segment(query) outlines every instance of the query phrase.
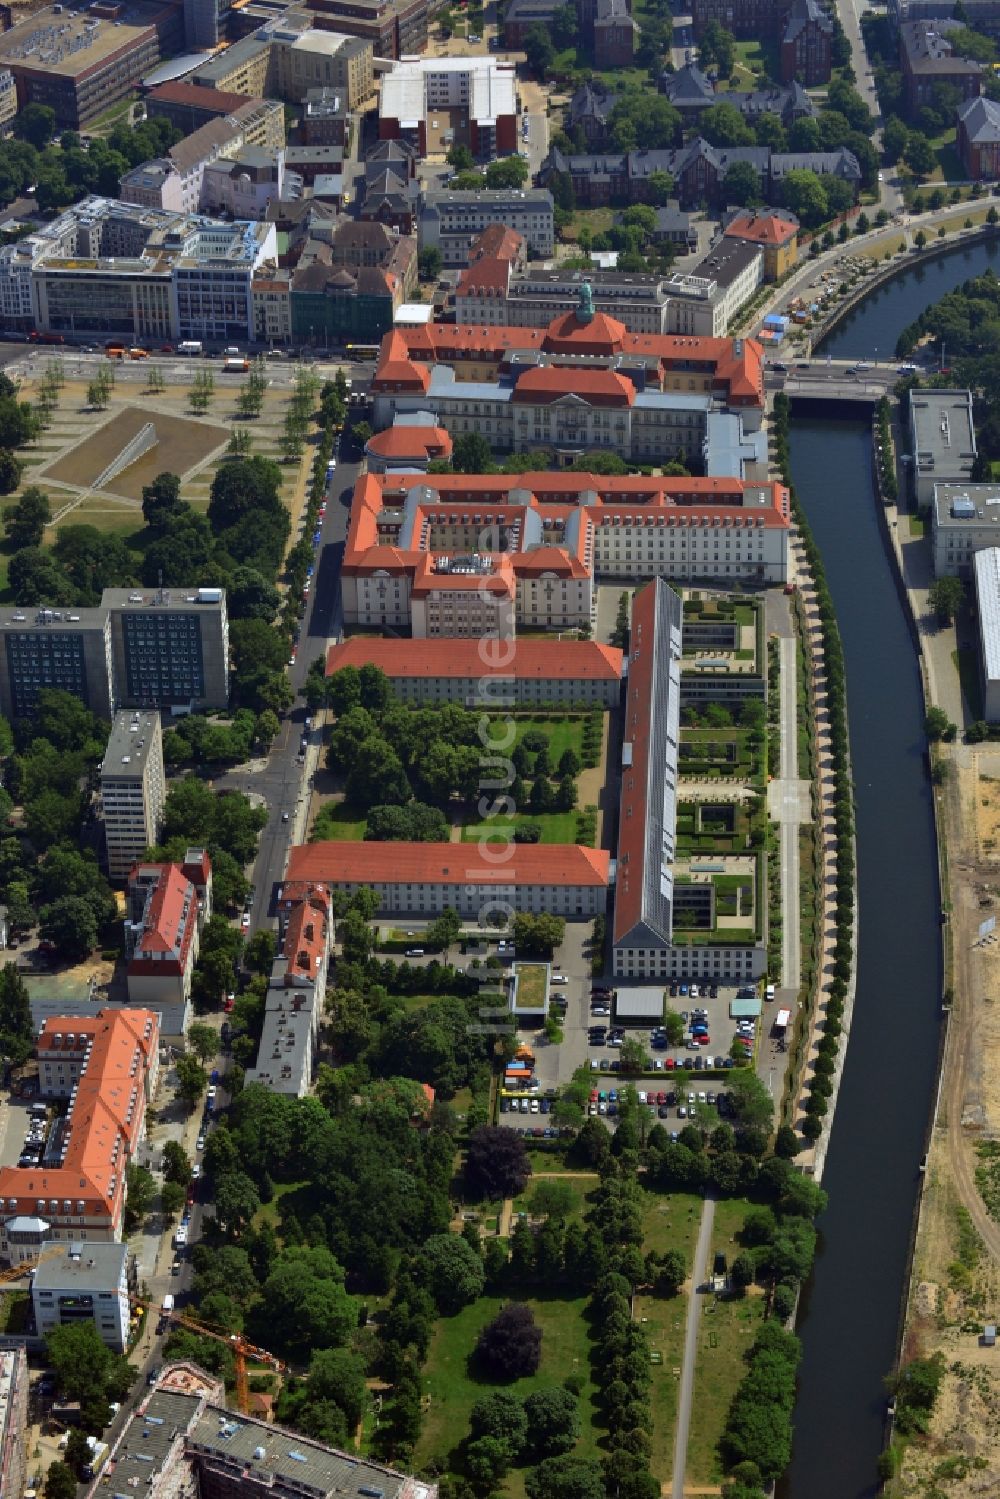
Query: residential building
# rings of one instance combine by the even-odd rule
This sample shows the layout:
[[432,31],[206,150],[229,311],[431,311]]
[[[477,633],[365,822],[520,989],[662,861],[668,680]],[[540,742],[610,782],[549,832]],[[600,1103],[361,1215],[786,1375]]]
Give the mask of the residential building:
[[1000,104],[988,98],[980,96],[966,101],[957,111],[957,147],[967,175],[972,180],[996,180],[1000,175]]
[[189,81],[197,87],[253,97],[267,97],[274,91],[270,41],[266,34],[254,32],[215,52],[213,56],[188,75]]
[[120,1240],[128,1168],[146,1137],[147,1107],[155,1094],[159,1073],[159,1022],[157,1014],[140,1008],[99,1011],[95,1016],[48,1020],[38,1039],[40,1096],[68,1100],[67,1113],[54,1123],[40,1165],[0,1167],[0,1259],[12,1265],[36,1258],[47,1241]]
[[751,124],[766,114],[774,114],[786,126],[791,126],[797,119],[813,117],[816,113],[815,105],[801,84],[794,79],[784,84],[766,82],[758,89],[742,91],[724,89],[716,91],[711,79],[692,61],[677,70],[661,74],[660,89],[680,114],[686,126],[696,129],[699,117],[704,110],[717,104],[726,103],[736,109]]
[[257,275],[252,284],[254,342],[261,346],[290,345],[292,338],[291,297],[292,272],[286,268]]
[[782,80],[787,83],[796,80],[807,88],[820,86],[829,82],[832,70],[833,21],[819,0],[794,0],[780,34],[780,63]]
[[191,51],[216,48],[225,40],[224,34],[230,5],[229,0],[184,0],[184,23],[185,45]]
[[600,69],[626,68],[634,66],[634,57],[639,44],[640,29],[630,12],[630,0],[596,0],[596,12],[593,22],[593,51],[595,66]]
[[18,112],[17,91],[16,81],[13,74],[9,68],[0,68],[0,135],[6,134],[8,126]]
[[64,1245],[53,1245],[43,1250],[31,1283],[31,1297],[37,1335],[44,1338],[57,1327],[91,1323],[103,1342],[119,1355],[127,1351],[131,1319],[130,1294],[137,1290],[135,1264],[126,1244],[112,1241],[80,1240]]
[[282,893],[283,928],[280,952],[273,965],[266,998],[264,1022],[255,1066],[247,1071],[246,1084],[261,1083],[271,1092],[298,1097],[304,1096],[312,1083],[314,1055],[323,1014],[331,935],[331,917],[329,893],[321,882],[302,891],[286,880]]
[[335,90],[343,100],[348,112],[359,110],[374,94],[374,52],[371,40],[344,32],[311,28],[297,33],[280,28],[272,32],[271,86],[282,100],[295,103],[303,102],[311,91],[324,88]]
[[787,9],[788,0],[692,0],[692,17],[695,40],[700,40],[708,24],[714,19],[739,39],[760,38],[774,36]]
[[229,637],[225,590],[200,588],[191,591],[167,590],[105,589],[101,606],[110,616],[115,680],[119,685],[118,700],[125,705],[183,708],[193,711],[227,708],[229,695]]
[[970,481],[977,452],[971,392],[967,390],[921,389],[913,392],[909,404],[909,418],[914,494],[919,510],[926,511],[933,502],[935,484],[965,485]]
[[724,236],[759,246],[763,253],[763,277],[768,282],[778,281],[797,263],[799,221],[789,210],[760,208],[740,211],[731,218],[725,228]]
[[[573,140],[581,135],[588,149],[604,142],[614,106],[619,96],[612,92],[603,90],[597,83],[588,82],[581,85],[572,96],[565,112],[565,129]],[[521,0],[513,0],[506,10],[504,19],[505,33],[512,13]],[[522,0],[529,5],[537,1]],[[541,4],[548,0],[537,0]],[[512,45],[520,46],[520,42]]]
[[[514,626],[556,630],[589,625],[593,610],[593,579],[635,580],[662,575],[680,582],[735,580],[761,584],[787,581],[790,513],[787,488],[774,482],[750,483],[731,478],[672,478],[612,477],[553,471],[512,476],[422,475],[418,473],[366,474],[356,484],[341,574],[344,617],[348,625],[397,630],[413,628],[415,586],[432,578],[443,592],[446,578],[426,572],[428,558],[503,559],[512,591]],[[456,628],[454,606],[451,628],[438,632],[452,636],[474,633]]]
[[983,692],[982,715],[987,722],[997,722],[1000,718],[1000,549],[992,547],[975,553],[974,566],[976,612],[979,636],[981,680]]
[[356,636],[328,649],[327,676],[345,668],[373,665],[385,673],[398,700],[419,706],[454,702],[470,708],[594,707],[613,709],[619,704],[622,672],[622,651],[593,641],[534,638],[520,638],[513,649],[496,650],[492,643],[469,639],[447,639],[414,647],[411,641]]
[[401,139],[412,145],[419,157],[448,150],[452,144],[466,144],[476,158],[489,161],[517,150],[518,89],[514,65],[491,57],[468,57],[404,58],[382,77],[379,110],[379,139]]
[[0,67],[13,73],[20,107],[35,103],[53,108],[58,129],[80,129],[138,87],[142,79],[162,57],[173,55],[183,49],[183,15],[177,0],[135,0],[125,18],[49,5],[26,16],[0,35]]
[[759,176],[763,197],[770,197],[789,171],[806,169],[849,182],[856,197],[861,186],[861,172],[856,157],[845,147],[827,151],[801,153],[775,152],[768,147],[751,146],[716,148],[700,137],[677,149],[566,155],[553,146],[543,162],[536,180],[547,187],[561,176],[569,176],[578,206],[589,208],[647,202],[654,196],[650,183],[655,174],[666,173],[673,179],[681,206],[694,209],[704,204],[725,207],[725,175],[737,163],[749,164]]
[[[954,6],[947,0],[890,0],[886,10],[890,21],[896,31],[904,21],[953,19],[955,14]],[[1000,0],[968,0],[963,6],[966,24],[972,29],[996,39],[1000,34]]]
[[900,62],[907,111],[913,116],[924,105],[935,105],[939,84],[956,90],[962,101],[977,97],[982,91],[985,75],[983,64],[956,54],[947,34],[959,27],[961,23],[952,19],[906,21],[899,28]]
[[384,339],[371,389],[376,400],[376,426],[385,426],[391,415],[390,402],[383,413],[378,404],[381,394],[399,396],[428,390],[433,366],[447,365],[445,384],[488,381],[531,364],[537,373],[552,366],[605,371],[635,378],[645,394],[665,391],[711,396],[729,408],[743,410],[750,426],[759,426],[764,401],[761,345],[752,339],[700,338],[630,334],[618,320],[595,310],[583,284],[580,289],[577,309],[554,319],[545,329],[492,326],[472,327],[432,322],[418,328],[396,329]]
[[201,87],[184,81],[172,81],[157,86],[146,95],[145,104],[149,118],[167,118],[187,136],[211,120],[230,115],[238,115],[243,126],[245,144],[265,147],[284,147],[286,140],[283,109],[279,101]]
[[109,878],[116,882],[123,881],[133,866],[159,838],[165,794],[165,779],[160,713],[132,709],[116,713],[100,773],[102,811],[105,833]]
[[26,1351],[23,1346],[0,1350],[0,1494],[18,1496],[24,1493],[26,1488],[26,1444],[28,1421],[29,1376]]
[[129,873],[127,892],[127,914],[125,924],[126,974],[130,1004],[143,1005],[157,1014],[163,1036],[183,1037],[189,1020],[192,972],[199,952],[201,931],[211,912],[211,862],[203,849],[188,849],[183,864],[137,863]]
[[358,888],[371,887],[377,892],[380,915],[434,917],[448,905],[464,917],[474,917],[487,926],[518,911],[555,914],[569,920],[591,920],[606,909],[610,859],[607,851],[573,845],[509,843],[503,862],[474,845],[385,842],[320,842],[291,848],[286,877],[290,881],[317,881],[351,896]]
[[467,264],[472,244],[486,227],[493,224],[504,225],[522,235],[532,258],[542,258],[552,254],[554,245],[554,205],[551,193],[543,189],[524,190],[438,191],[424,192],[418,223],[419,248],[438,248],[445,266],[463,266]]
[[122,178],[120,197],[122,202],[181,213],[212,212],[222,208],[237,217],[263,217],[257,210],[270,200],[247,193],[247,213],[236,212],[233,206],[239,199],[204,181],[206,173],[215,163],[245,161],[247,175],[260,175],[259,161],[270,166],[270,179],[277,179],[278,189],[270,194],[279,197],[284,163],[284,148],[257,145],[248,138],[260,136],[262,123],[281,107],[271,102],[263,105],[248,100],[228,115],[214,118],[168,149],[166,155],[129,170]]
[[979,551],[1000,546],[1000,483],[956,483],[938,482],[933,485],[931,517],[931,541],[935,576],[971,577],[974,557]]
[[32,716],[41,690],[59,688],[82,700],[99,718],[110,719],[118,700],[114,682],[110,624],[107,609],[99,608],[72,610],[20,609],[15,606],[0,615],[0,712],[11,721]]
[[348,110],[345,97],[333,87],[318,87],[307,90],[305,95],[300,127],[303,142],[306,146],[333,145],[344,147]]
[[199,589],[192,593],[108,589],[98,607],[75,610],[13,610],[0,621],[0,712],[11,718],[29,717],[43,688],[60,688],[79,698],[99,716],[111,720],[116,707],[186,707],[225,708],[228,704],[228,628],[224,591]]
[[372,43],[375,56],[396,60],[424,51],[427,44],[428,0],[309,0],[310,11],[317,26],[328,27],[350,35],[368,38]]
[[620,272],[549,271],[515,272],[513,262],[485,257],[472,261],[462,274],[455,289],[455,322],[459,324],[535,327],[546,327],[558,314],[573,311],[579,304],[581,286],[589,284],[595,309],[619,320],[629,332],[661,334],[668,331],[668,303],[667,278],[656,275]]
[[192,214],[179,214],[90,196],[20,242],[17,257],[0,256],[0,305],[5,301],[4,281],[29,277],[34,323],[38,331],[103,336],[114,335],[140,343],[193,338],[216,342],[252,338],[251,280],[265,262],[277,263],[277,239],[272,223],[222,222]]
[[712,337],[722,337],[738,313],[752,297],[764,280],[764,257],[762,249],[753,242],[722,238],[714,244],[705,257],[687,272],[675,272],[664,281],[667,294],[667,332]]
[[285,154],[285,163],[288,170],[293,171],[300,177],[305,185],[313,186],[318,176],[342,175],[344,147],[331,145],[313,145],[287,147]]
[[[437,1483],[409,1477],[358,1454],[338,1451],[271,1423],[226,1408],[224,1385],[192,1363],[166,1364],[114,1442],[110,1462],[115,1488],[126,1494],[141,1490],[148,1499],[165,1499],[184,1493],[215,1497],[238,1492],[248,1499],[300,1499],[305,1489],[313,1499],[371,1499],[375,1489],[383,1499],[437,1499]],[[94,1499],[107,1492],[107,1473],[97,1476],[87,1498]]]
[[270,202],[282,198],[286,185],[284,150],[271,151],[251,146],[243,146],[231,155],[221,156],[205,167],[201,191],[201,205],[204,212],[227,214],[235,218],[256,220],[263,218]]
[[291,279],[291,323],[293,338],[312,345],[352,341],[375,342],[392,329],[397,311],[416,288],[418,268],[416,242],[411,238],[398,236],[381,223],[341,221],[325,240],[307,241]]
[[509,50],[523,50],[527,34],[533,25],[540,24],[550,31],[554,14],[562,0],[510,0],[503,12],[503,46]]
[[655,225],[653,231],[653,242],[657,245],[675,245],[681,254],[695,253],[698,248],[698,231],[692,215],[680,209],[679,200],[669,200],[666,206],[655,210]]

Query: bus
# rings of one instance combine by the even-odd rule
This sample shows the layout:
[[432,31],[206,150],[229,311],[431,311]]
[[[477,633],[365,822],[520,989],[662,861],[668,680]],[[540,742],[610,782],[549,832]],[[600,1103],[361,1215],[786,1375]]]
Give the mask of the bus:
[[348,357],[355,360],[373,360],[377,358],[380,350],[380,344],[370,344],[350,343],[345,346]]

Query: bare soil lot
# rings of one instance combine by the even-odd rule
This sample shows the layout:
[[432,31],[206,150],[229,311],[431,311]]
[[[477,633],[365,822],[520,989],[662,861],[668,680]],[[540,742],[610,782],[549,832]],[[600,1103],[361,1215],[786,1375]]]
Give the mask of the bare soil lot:
[[83,489],[89,488],[147,422],[153,421],[159,442],[102,488],[137,502],[141,497],[142,488],[161,472],[167,470],[182,475],[202,463],[228,441],[229,431],[224,427],[135,406],[127,406],[111,415],[100,428],[75,446],[72,451],[41,471],[41,477]]

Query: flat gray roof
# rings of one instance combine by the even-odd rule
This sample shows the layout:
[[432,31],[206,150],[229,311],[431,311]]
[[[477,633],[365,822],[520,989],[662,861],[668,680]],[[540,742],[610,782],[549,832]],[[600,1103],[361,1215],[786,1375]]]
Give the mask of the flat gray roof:
[[920,389],[911,393],[910,406],[911,430],[917,465],[922,472],[939,471],[942,478],[961,477],[969,472],[977,451],[973,421],[971,391],[955,389]]
[[664,986],[661,982],[654,985],[618,986],[615,1004],[615,1018],[620,1019],[634,1019],[661,1020],[664,1012]]
[[128,1254],[127,1244],[122,1243],[89,1240],[48,1246],[42,1253],[33,1281],[33,1289],[37,1291],[114,1289],[120,1284]]
[[101,1489],[114,1499],[135,1499],[135,1495],[146,1493],[160,1475],[176,1438],[188,1429],[200,1403],[198,1396],[171,1393],[157,1389],[129,1422],[114,1453],[114,1468],[101,1475]]
[[102,776],[114,775],[140,778],[159,724],[159,711],[133,710],[121,710],[115,714],[101,770]]
[[995,525],[1000,529],[1000,483],[939,483],[934,486],[934,502],[935,523],[938,529],[958,529],[973,524],[977,527]]

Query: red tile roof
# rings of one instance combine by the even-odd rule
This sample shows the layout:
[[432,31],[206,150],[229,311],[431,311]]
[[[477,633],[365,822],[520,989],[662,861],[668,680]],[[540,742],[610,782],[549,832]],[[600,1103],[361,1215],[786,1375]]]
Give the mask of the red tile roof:
[[500,296],[507,293],[510,280],[510,262],[493,257],[484,257],[471,263],[462,273],[457,284],[455,293],[456,299],[490,294]]
[[778,212],[773,211],[766,214],[746,213],[732,220],[725,230],[727,236],[744,239],[764,245],[781,246],[787,244],[797,235],[799,228],[797,220]]
[[509,676],[523,680],[586,680],[619,681],[621,676],[622,651],[593,641],[565,641],[536,638],[516,639],[509,650],[495,642],[482,643],[473,639],[426,639],[419,642],[356,636],[329,649],[327,657],[327,676],[347,666],[375,665],[390,678],[467,678]]
[[449,458],[453,448],[452,438],[445,429],[438,427],[431,428],[418,426],[394,426],[374,435],[365,446],[368,453],[387,460],[396,458],[415,459]]
[[[491,325],[428,323],[413,328],[395,329],[384,335],[372,390],[404,388],[427,390],[429,368],[434,362],[461,365],[463,361],[501,365],[509,353],[526,350],[547,353],[556,360],[561,352],[576,359],[583,355],[611,359],[620,354],[658,364],[663,378],[672,373],[706,379],[733,405],[763,406],[763,348],[757,340],[623,332],[619,341],[616,320],[597,316],[582,328],[589,330],[590,345],[583,346],[565,331],[567,317],[577,324],[575,312],[555,319],[548,329]],[[604,329],[608,340],[601,342],[600,330]],[[400,380],[411,382],[403,388]]]
[[489,573],[466,573],[435,570],[434,559],[429,553],[421,553],[414,571],[411,592],[411,597],[419,597],[435,591],[449,591],[489,593],[501,597],[514,598],[516,590],[516,578],[510,557],[505,554],[491,554],[493,566]]
[[587,353],[599,355],[622,350],[628,331],[624,324],[606,314],[598,312],[588,321],[582,321],[574,309],[559,316],[550,323],[547,330],[546,347],[552,352],[567,351],[577,354]]
[[470,265],[482,259],[496,259],[513,261],[520,254],[524,241],[520,233],[505,225],[494,223],[485,228],[471,246],[468,255],[468,261]]
[[61,1166],[53,1167],[0,1168],[0,1211],[6,1215],[29,1214],[60,1219],[84,1216],[106,1220],[108,1228],[117,1233],[124,1204],[126,1169],[143,1135],[146,1101],[146,1075],[158,1053],[160,1020],[154,1012],[131,1008],[99,1011],[94,1017],[59,1017],[48,1020],[38,1041],[39,1056],[65,1054],[77,1058],[83,1048],[78,1040],[68,1048],[66,1037],[91,1037],[90,1052],[69,1111]]
[[575,395],[585,399],[590,406],[625,406],[634,404],[635,389],[631,381],[611,370],[587,368],[568,368],[556,366],[545,366],[526,370],[518,379],[512,397],[513,402],[527,401],[538,404],[557,400],[564,396]]
[[511,858],[502,864],[486,861],[476,844],[437,844],[394,842],[319,842],[291,848],[287,872],[290,879],[322,879],[334,886],[342,884],[429,884],[499,886],[537,885],[602,887],[608,884],[610,853],[575,845],[509,844]]
[[135,950],[137,957],[148,957],[154,954],[164,955],[182,965],[192,940],[197,921],[197,900],[194,887],[176,864],[162,865],[162,872],[150,899],[144,930]]
[[325,893],[314,893],[293,907],[287,924],[282,952],[287,964],[287,977],[304,978],[315,982],[327,953],[329,901]]
[[180,81],[163,83],[152,90],[147,97],[150,101],[192,106],[215,114],[226,115],[247,104],[262,102],[244,95],[210,89]]

